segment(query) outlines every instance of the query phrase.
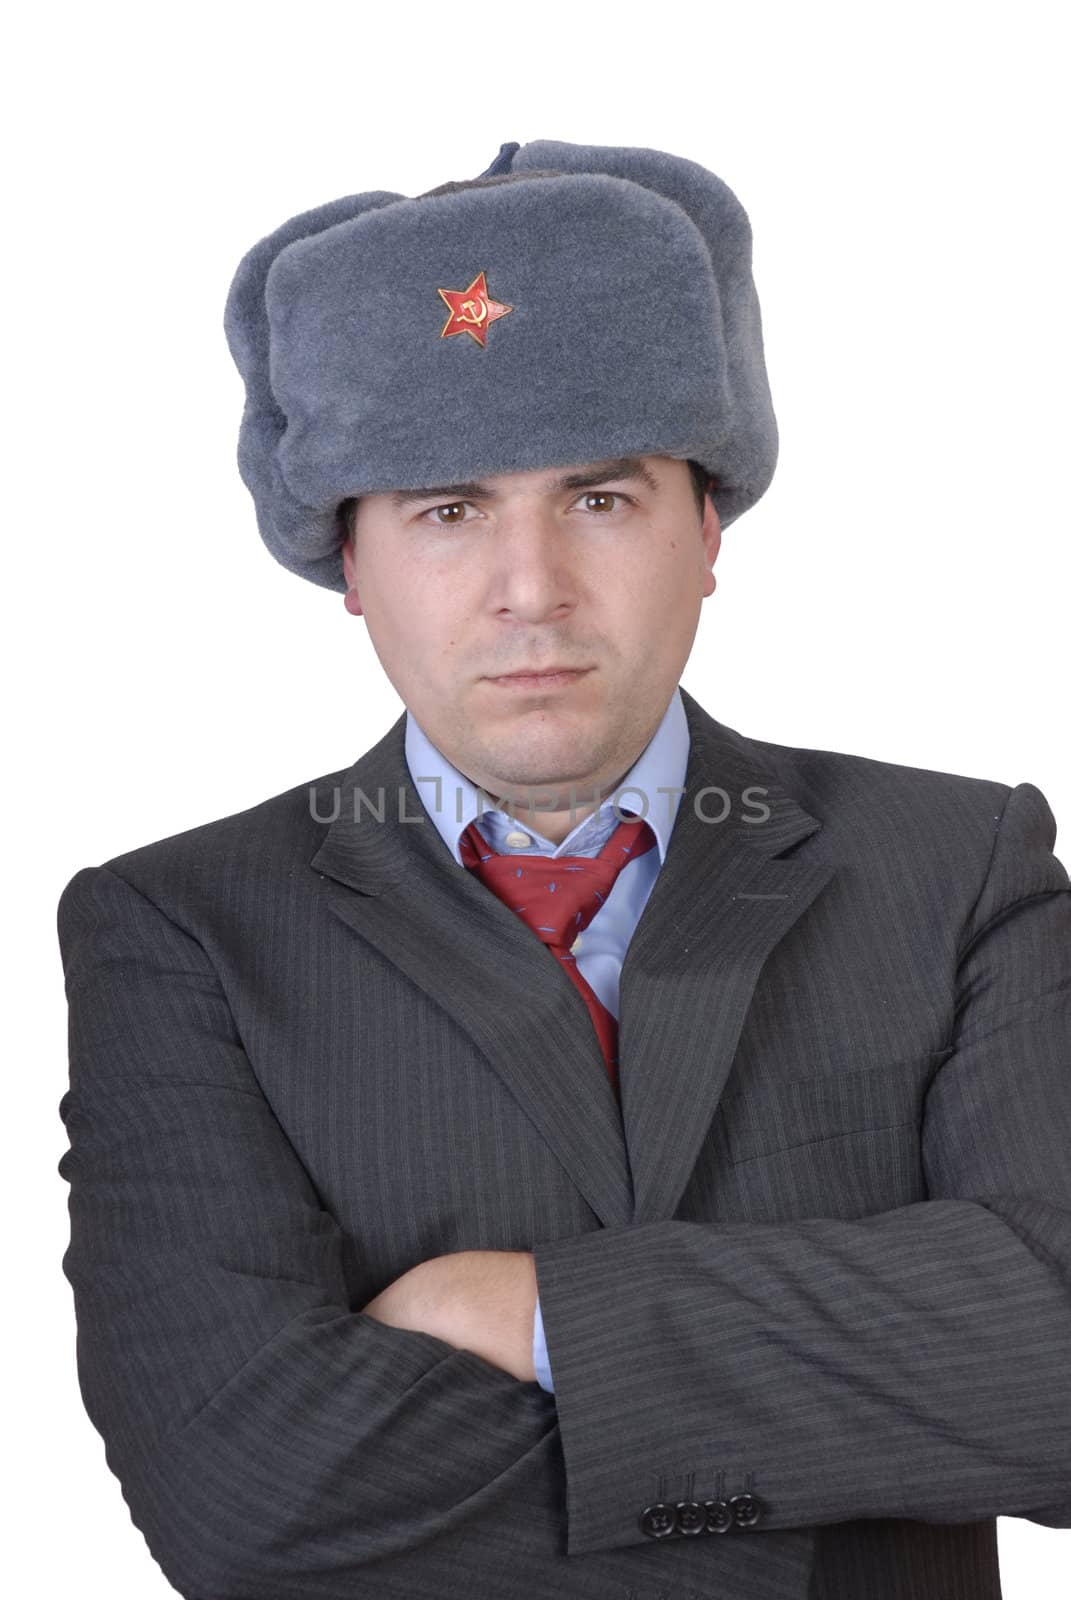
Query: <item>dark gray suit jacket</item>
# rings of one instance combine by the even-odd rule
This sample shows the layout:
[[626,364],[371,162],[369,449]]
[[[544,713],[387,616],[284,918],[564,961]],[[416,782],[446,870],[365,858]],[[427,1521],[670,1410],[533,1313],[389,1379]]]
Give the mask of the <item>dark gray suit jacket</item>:
[[[990,1600],[1000,1594],[994,1520],[1000,1513],[1071,1528],[1071,893],[1045,796],[1029,782],[1016,786],[745,738],[683,696],[692,738],[687,784],[666,858],[621,968],[619,1112],[584,1003],[549,951],[449,853],[407,777],[403,718],[350,769],[76,874],[63,892],[58,925],[71,1013],[70,1089],[63,1097],[72,1238],[62,1264],[75,1292],[81,1392],[136,1523],[169,1581],[185,1596],[223,1600]],[[556,1395],[429,1335],[384,1326],[359,1308],[416,1262],[463,1249],[533,1250]],[[758,1511],[721,1531],[715,1503],[744,1494]]]

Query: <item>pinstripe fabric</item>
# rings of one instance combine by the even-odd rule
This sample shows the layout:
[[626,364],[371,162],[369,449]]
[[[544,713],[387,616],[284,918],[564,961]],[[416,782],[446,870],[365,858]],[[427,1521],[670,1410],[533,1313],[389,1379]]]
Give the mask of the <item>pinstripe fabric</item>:
[[[628,802],[646,818],[657,842],[657,849],[642,853],[621,872],[597,917],[586,933],[576,959],[579,972],[617,1023],[620,969],[628,945],[666,853],[685,780],[690,739],[687,719],[679,687],[672,696],[660,724],[636,761],[595,812],[576,824],[557,846],[530,827],[520,833],[530,844],[519,845],[516,824],[502,811],[490,806],[490,799],[453,766],[426,735],[409,709],[406,714],[404,749],[409,775],[435,827],[461,868],[460,839],[469,823],[478,820],[481,831],[494,849],[503,854],[561,856],[567,854],[596,855],[611,834]],[[551,1394],[554,1389],[538,1296],[533,1319],[533,1363],[537,1381]]]
[[[616,1106],[583,1002],[548,950],[454,861],[407,779],[403,718],[352,768],[74,875],[60,901],[59,932],[70,1006],[70,1088],[62,1099],[72,1234],[63,1264],[75,1294],[81,1391],[137,1525],[174,1588],[190,1598],[458,1600],[989,1600],[1000,1595],[993,1519],[1002,1513],[1071,1528],[1071,895],[1041,791],[742,738],[683,695],[691,737],[687,783],[668,851],[620,971],[622,1105]],[[556,1389],[552,1396],[430,1336],[386,1327],[356,1310],[418,1260],[470,1248],[533,1249]],[[733,1493],[749,1475],[766,1511],[755,1529],[652,1541],[639,1515],[653,1499]],[[768,819],[744,822],[741,795],[762,788]],[[703,823],[720,809],[713,786],[732,797],[729,820]]]
[[827,1525],[819,1528],[813,1582],[807,1600],[907,1600],[942,1600],[946,1595],[984,1600],[1001,1600],[996,1523],[992,1520],[955,1525],[915,1521],[910,1524],[910,1537],[904,1537],[902,1522],[882,1519]]

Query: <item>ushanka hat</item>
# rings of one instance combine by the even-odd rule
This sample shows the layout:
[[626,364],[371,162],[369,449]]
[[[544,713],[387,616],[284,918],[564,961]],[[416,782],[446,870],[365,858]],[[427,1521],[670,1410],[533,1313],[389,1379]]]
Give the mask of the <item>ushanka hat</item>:
[[754,504],[772,481],[778,436],[765,370],[759,306],[751,272],[751,231],[746,213],[725,182],[692,161],[654,150],[539,141],[507,144],[472,188],[449,183],[416,198],[378,190],[347,196],[297,215],[253,246],[238,266],[226,303],[224,331],[247,390],[238,446],[239,472],[253,496],[262,540],[284,567],[326,588],[343,591],[341,502],[354,495],[448,484],[495,474],[649,454],[695,460],[715,477],[714,500],[723,528]]

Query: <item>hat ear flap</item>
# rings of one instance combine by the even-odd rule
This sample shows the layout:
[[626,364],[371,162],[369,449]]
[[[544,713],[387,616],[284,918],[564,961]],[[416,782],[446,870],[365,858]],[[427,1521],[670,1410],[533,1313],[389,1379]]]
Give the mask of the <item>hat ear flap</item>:
[[245,385],[246,397],[240,428],[237,458],[240,476],[252,494],[257,508],[261,534],[274,556],[284,562],[296,528],[300,527],[307,513],[293,501],[278,472],[277,449],[287,421],[275,398],[270,379],[270,331],[265,296],[266,281],[274,261],[289,245],[318,234],[367,212],[407,197],[387,191],[372,191],[340,198],[296,215],[259,241],[243,257],[232,280],[224,309],[224,329],[229,349]]

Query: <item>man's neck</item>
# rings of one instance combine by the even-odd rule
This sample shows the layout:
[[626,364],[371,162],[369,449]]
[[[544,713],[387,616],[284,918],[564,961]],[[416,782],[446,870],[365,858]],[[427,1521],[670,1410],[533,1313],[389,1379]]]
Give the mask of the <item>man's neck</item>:
[[573,804],[567,785],[562,795],[563,805],[553,810],[538,810],[538,802],[541,791],[539,787],[532,787],[530,797],[536,804],[529,803],[529,791],[523,791],[504,800],[494,795],[489,796],[499,810],[514,820],[520,828],[537,833],[555,845],[559,844],[583,821],[597,811],[605,799],[612,794],[625,774],[620,774],[613,783],[607,785],[591,799],[577,799]]

